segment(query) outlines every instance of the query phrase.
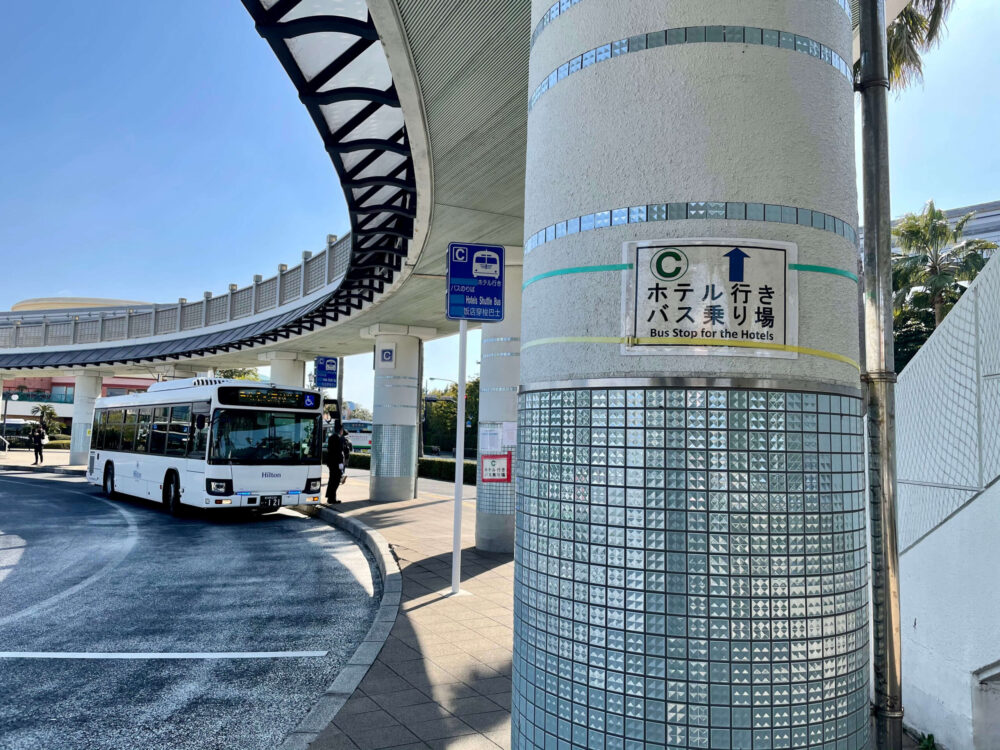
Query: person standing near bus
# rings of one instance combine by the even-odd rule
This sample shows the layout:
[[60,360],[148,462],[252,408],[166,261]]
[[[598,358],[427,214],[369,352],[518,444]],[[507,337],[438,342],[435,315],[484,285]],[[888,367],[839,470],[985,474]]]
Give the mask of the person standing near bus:
[[337,491],[344,477],[352,446],[344,434],[342,425],[337,423],[327,442],[326,461],[329,471],[329,478],[326,495],[326,499],[329,504],[336,504],[341,502],[337,497]]
[[34,450],[34,454],[35,460],[33,465],[38,465],[43,463],[43,446],[47,441],[47,437],[41,426],[36,426],[32,432],[31,440]]

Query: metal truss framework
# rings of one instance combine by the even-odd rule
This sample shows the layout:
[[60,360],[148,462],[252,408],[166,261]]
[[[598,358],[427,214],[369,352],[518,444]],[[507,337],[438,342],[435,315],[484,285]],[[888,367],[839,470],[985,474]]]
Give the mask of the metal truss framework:
[[417,197],[410,146],[398,97],[379,38],[364,0],[242,0],[263,39],[267,42],[286,71],[317,128],[344,189],[351,225],[351,257],[347,274],[336,290],[315,302],[260,321],[222,331],[158,342],[85,350],[53,351],[0,355],[0,369],[26,369],[179,360],[185,357],[234,351],[287,339],[347,317],[383,292],[401,269],[413,236]]

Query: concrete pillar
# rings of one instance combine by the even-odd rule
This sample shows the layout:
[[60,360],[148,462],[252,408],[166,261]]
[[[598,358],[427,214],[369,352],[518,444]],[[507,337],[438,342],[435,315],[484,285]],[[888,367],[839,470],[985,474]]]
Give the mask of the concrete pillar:
[[[4,380],[3,373],[0,373],[0,419],[3,419],[5,414],[4,408],[6,404],[3,400],[3,392]],[[6,449],[6,445],[0,442],[0,453]],[[5,429],[1,424],[0,426],[0,431]]]
[[299,359],[297,354],[293,352],[269,352],[259,355],[259,359],[266,362],[270,369],[271,374],[270,379],[273,384],[280,386],[303,388],[305,384],[305,361]]
[[483,482],[482,472],[483,456],[511,454],[512,478],[515,467],[517,412],[517,394],[520,377],[521,288],[522,276],[520,248],[506,247],[508,263],[517,264],[505,266],[505,316],[503,322],[482,325],[479,404],[479,425],[476,514],[476,548],[482,551],[510,553],[514,551],[514,516],[515,496],[513,483]]
[[73,411],[69,461],[70,465],[80,465],[88,463],[95,404],[96,399],[100,397],[103,378],[101,373],[96,374],[83,371],[75,372]]
[[420,329],[403,325],[379,324],[362,332],[363,337],[375,339],[375,369],[370,484],[370,499],[378,501],[392,501],[410,499],[415,496],[419,419],[418,401],[419,395],[418,368],[419,339],[434,334],[433,329]]
[[[837,0],[637,3],[614,0],[565,4],[553,20],[550,0],[533,0],[527,140],[524,279],[517,485],[512,747],[835,748],[868,747],[868,632],[857,310],[853,120],[850,17]],[[750,284],[749,324],[738,309],[741,277]]]

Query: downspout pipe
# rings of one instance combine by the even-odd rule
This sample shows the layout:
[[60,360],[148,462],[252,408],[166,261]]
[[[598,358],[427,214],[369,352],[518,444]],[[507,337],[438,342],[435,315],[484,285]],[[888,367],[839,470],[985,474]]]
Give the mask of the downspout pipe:
[[875,743],[876,750],[900,750],[902,744],[901,639],[899,599],[899,563],[896,518],[897,491],[895,440],[895,374],[893,339],[890,206],[887,125],[888,73],[884,0],[861,0],[859,26],[861,56],[859,90],[862,102],[862,142],[864,225],[864,370],[862,377],[866,390],[869,445],[868,481],[871,510],[871,537],[873,592],[874,689]]

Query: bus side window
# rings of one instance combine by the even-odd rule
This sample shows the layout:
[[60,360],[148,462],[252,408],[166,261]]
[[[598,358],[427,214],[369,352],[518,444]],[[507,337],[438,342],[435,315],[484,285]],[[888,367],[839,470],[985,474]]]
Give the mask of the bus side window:
[[205,459],[209,428],[210,402],[193,403],[192,409],[191,436],[189,458]]
[[191,405],[172,406],[169,428],[167,439],[166,454],[170,456],[186,456],[191,424]]
[[138,409],[134,408],[124,410],[125,415],[122,434],[122,438],[120,450],[124,452],[132,452],[136,433],[136,428]]
[[151,408],[144,408],[139,410],[134,451],[138,453],[147,453],[149,449],[149,443],[150,427],[152,412]]
[[151,454],[164,455],[166,451],[166,443],[167,431],[169,427],[169,407],[155,407],[153,413],[151,427],[149,451]]
[[123,425],[123,418],[124,414],[122,409],[113,409],[108,412],[108,421],[105,429],[104,446],[105,450],[118,451],[120,447]]
[[94,420],[92,429],[91,440],[91,450],[99,450],[102,448],[103,428],[107,413],[104,409],[95,412]]

